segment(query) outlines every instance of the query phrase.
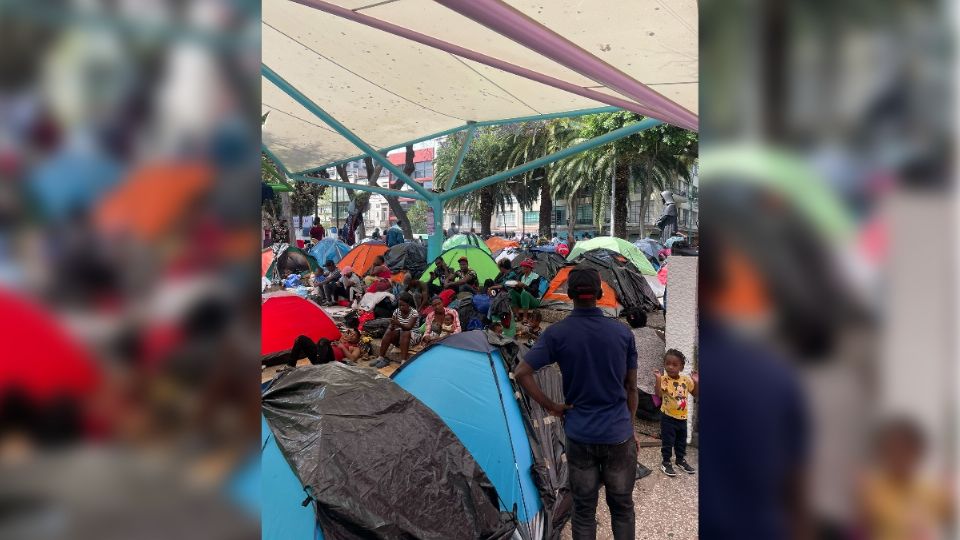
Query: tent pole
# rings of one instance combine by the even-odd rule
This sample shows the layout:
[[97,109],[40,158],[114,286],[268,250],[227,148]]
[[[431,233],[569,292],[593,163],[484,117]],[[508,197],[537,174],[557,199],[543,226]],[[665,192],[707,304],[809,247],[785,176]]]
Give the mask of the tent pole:
[[434,232],[428,238],[428,265],[441,254],[443,242],[443,208],[444,204],[442,200],[438,198],[434,198],[428,201],[434,217]]
[[382,154],[361,139],[332,116],[294,87],[266,65],[261,63],[261,71],[262,75],[305,108],[361,150],[399,178],[424,198],[430,198],[429,191],[407,175]]
[[639,122],[628,125],[581,143],[569,147],[519,166],[454,189],[441,194],[440,198],[444,200],[455,198],[520,174],[566,158],[576,154],[634,134],[638,132],[661,124],[663,122],[651,118],[647,118]]
[[465,157],[470,147],[476,131],[476,126],[471,123],[470,127],[467,130],[465,137],[458,154],[454,167],[447,181],[445,190],[449,190],[452,189],[453,185],[463,163]]

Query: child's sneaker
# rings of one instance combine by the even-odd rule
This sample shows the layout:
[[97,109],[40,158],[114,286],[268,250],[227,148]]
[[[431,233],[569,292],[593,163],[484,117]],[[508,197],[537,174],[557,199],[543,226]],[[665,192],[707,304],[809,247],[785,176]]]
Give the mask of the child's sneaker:
[[383,357],[381,357],[369,365],[372,367],[377,368],[379,368],[378,369],[386,367],[390,362],[389,360]]
[[676,475],[675,471],[670,463],[662,463],[661,465],[661,469],[667,476],[672,477],[676,476]]
[[684,460],[680,461],[677,461],[677,465],[680,469],[689,474],[691,474],[695,473],[695,469],[691,466]]

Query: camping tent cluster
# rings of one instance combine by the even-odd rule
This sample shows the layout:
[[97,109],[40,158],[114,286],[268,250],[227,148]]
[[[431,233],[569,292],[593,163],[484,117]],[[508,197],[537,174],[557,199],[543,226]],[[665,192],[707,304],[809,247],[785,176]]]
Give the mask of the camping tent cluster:
[[[557,539],[571,512],[562,427],[522,391],[510,375],[527,349],[515,344],[492,345],[482,330],[456,334],[422,351],[387,380],[371,371],[336,363],[299,368],[278,375],[264,392],[263,479],[271,500],[263,508],[264,539],[322,538],[326,534],[336,537],[490,538]],[[538,382],[551,399],[563,399],[559,371],[552,367],[536,372]],[[314,504],[309,516],[300,504],[305,498]]]

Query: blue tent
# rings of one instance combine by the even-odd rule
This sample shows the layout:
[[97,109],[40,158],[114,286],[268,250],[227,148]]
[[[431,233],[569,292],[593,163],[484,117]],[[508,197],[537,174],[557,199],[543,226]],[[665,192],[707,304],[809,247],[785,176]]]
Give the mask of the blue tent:
[[339,262],[351,249],[348,245],[335,238],[329,237],[321,240],[306,252],[316,259],[321,266],[328,260],[332,260],[335,263]]
[[299,540],[322,539],[323,535],[317,523],[315,511],[312,505],[303,506],[302,502],[308,497],[304,488],[282,454],[264,417],[261,415],[261,486],[262,490],[261,509],[261,540]]
[[[546,508],[534,476],[535,457],[548,454],[550,460],[559,458],[552,450],[532,446],[528,433],[530,426],[521,407],[528,407],[512,384],[501,349],[490,345],[484,332],[472,331],[455,334],[421,352],[394,373],[393,380],[440,416],[470,452],[494,485],[500,498],[501,510],[515,512],[523,538],[542,538],[546,535],[552,536],[557,522]],[[557,485],[560,480],[540,481]],[[560,496],[554,488],[552,498]],[[551,446],[549,441],[540,446]],[[540,435],[539,440],[549,439]]]

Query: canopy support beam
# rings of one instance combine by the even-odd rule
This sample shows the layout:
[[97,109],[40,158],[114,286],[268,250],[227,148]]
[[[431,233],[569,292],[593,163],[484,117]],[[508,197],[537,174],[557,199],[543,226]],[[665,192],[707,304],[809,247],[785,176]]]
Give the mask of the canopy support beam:
[[696,132],[698,123],[696,115],[592,54],[554,31],[547,28],[501,0],[436,0],[442,5],[500,34],[533,51],[616,91],[640,104],[649,104],[653,111],[640,114],[661,118],[680,127]]
[[285,93],[345,138],[356,146],[368,156],[395,175],[424,198],[430,198],[430,193],[425,188],[407,175],[382,154],[361,139],[354,133],[267,66],[262,63],[261,70],[263,76]]
[[659,120],[648,118],[636,123],[625,126],[594,138],[531,161],[527,163],[487,177],[444,193],[440,194],[440,198],[445,201],[467,194],[482,188],[574,155],[628,136],[641,131],[662,124]]
[[[401,148],[456,133],[474,127],[485,127],[506,125],[526,122],[541,121],[562,118],[574,118],[589,115],[624,111],[620,107],[605,106],[565,112],[551,113],[510,118],[500,120],[478,121],[472,121],[464,125],[442,131],[388,147],[382,148],[379,152],[386,153]],[[365,154],[332,162],[298,172],[298,174],[308,174],[339,165],[364,159]]]
[[[549,86],[596,101],[632,111],[645,116],[664,117],[664,113],[639,103],[580,86],[453,44],[425,34],[320,0],[292,0],[293,2],[359,23],[464,58]],[[671,116],[663,119],[673,123],[676,119]]]
[[465,137],[460,149],[454,166],[447,181],[445,190],[448,191],[452,188],[467,153],[468,152],[474,137],[476,129],[477,129],[475,125],[471,125],[467,129]]
[[428,248],[427,261],[428,265],[442,253],[442,246],[444,241],[443,226],[443,221],[444,201],[438,197],[429,200],[430,211],[433,212],[434,232],[428,238]]
[[330,179],[311,177],[299,174],[293,174],[288,177],[293,180],[318,184],[327,186],[336,187],[352,190],[363,191],[380,194],[386,196],[404,197],[419,200],[427,200],[417,193],[384,188],[377,186],[373,186],[366,184],[354,184]]

